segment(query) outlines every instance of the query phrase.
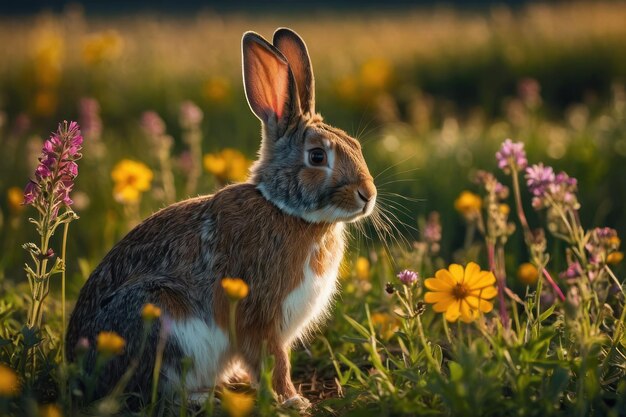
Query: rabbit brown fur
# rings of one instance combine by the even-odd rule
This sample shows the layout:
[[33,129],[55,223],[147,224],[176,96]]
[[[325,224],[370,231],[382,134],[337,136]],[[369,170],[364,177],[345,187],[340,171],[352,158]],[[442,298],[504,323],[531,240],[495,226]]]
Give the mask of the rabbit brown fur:
[[[80,337],[87,337],[92,347],[99,332],[109,330],[119,333],[127,342],[125,353],[109,362],[98,385],[98,395],[105,395],[139,354],[143,324],[140,314],[143,304],[152,303],[163,309],[163,317],[153,328],[129,388],[146,396],[150,389],[157,342],[160,332],[167,335],[160,388],[163,393],[176,391],[180,383],[182,358],[191,357],[193,365],[186,375],[185,385],[191,393],[214,386],[233,361],[240,361],[255,379],[258,375],[263,344],[275,358],[273,388],[281,399],[299,398],[291,380],[288,353],[291,344],[327,313],[336,287],[336,277],[344,247],[344,223],[354,221],[370,214],[375,203],[376,189],[361,152],[360,143],[340,130],[326,125],[315,111],[313,74],[305,44],[299,36],[289,29],[278,29],[274,35],[273,46],[252,31],[245,34],[242,40],[244,83],[251,110],[262,120],[263,134],[259,156],[246,183],[227,186],[213,195],[194,198],[164,208],[137,226],[110,251],[91,275],[81,291],[69,324],[66,345],[69,359],[76,358],[75,347]],[[236,313],[237,346],[233,346],[228,335],[228,301],[220,283],[222,277],[240,277],[249,285],[249,295],[240,301]],[[95,351],[91,349],[87,362],[93,366]]]

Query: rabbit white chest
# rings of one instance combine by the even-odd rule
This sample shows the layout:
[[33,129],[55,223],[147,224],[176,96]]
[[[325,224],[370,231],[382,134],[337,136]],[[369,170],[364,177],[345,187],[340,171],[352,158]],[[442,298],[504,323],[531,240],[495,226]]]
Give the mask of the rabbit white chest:
[[[311,327],[328,315],[331,302],[337,288],[337,278],[339,267],[343,254],[343,224],[337,224],[333,234],[336,239],[335,245],[328,246],[316,244],[311,248],[303,267],[303,274],[304,278],[300,285],[293,290],[282,303],[282,316],[281,335],[285,343],[289,343],[301,336]],[[320,254],[323,250],[324,265],[320,274],[312,265],[312,259]]]

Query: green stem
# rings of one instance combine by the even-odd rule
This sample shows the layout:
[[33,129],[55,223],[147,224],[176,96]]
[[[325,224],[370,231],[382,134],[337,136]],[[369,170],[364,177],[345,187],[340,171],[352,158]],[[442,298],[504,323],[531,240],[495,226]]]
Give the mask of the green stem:
[[61,342],[62,356],[62,363],[66,364],[65,347],[64,345],[66,336],[66,276],[67,260],[66,255],[67,241],[69,226],[69,222],[64,224],[63,238],[62,240],[61,257],[63,262],[63,266],[61,278],[62,288],[62,338]]
[[436,370],[438,375],[440,372],[440,364],[435,360],[433,356],[430,348],[425,337],[420,315],[417,315],[418,332],[418,336],[424,350],[427,359],[431,366]]

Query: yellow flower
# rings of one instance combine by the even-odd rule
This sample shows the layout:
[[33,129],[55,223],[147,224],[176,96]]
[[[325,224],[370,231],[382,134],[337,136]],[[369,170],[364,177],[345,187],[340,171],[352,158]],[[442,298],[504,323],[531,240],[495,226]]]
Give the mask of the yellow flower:
[[124,44],[123,39],[116,30],[108,30],[103,32],[93,34],[87,37],[83,42],[82,57],[84,62],[88,65],[95,65],[105,61],[110,61],[116,58],[121,54]]
[[537,268],[533,264],[529,263],[523,263],[518,267],[517,274],[518,279],[523,283],[527,285],[532,285],[536,283],[539,277],[539,274]]
[[221,398],[223,407],[227,412],[230,417],[244,417],[249,415],[254,408],[255,400],[253,396],[246,393],[240,393],[223,388]]
[[425,279],[425,287],[433,292],[426,292],[424,299],[427,303],[431,303],[435,312],[445,313],[444,316],[448,321],[453,322],[460,318],[465,322],[470,322],[479,317],[479,311],[486,313],[493,309],[493,304],[488,300],[494,298],[497,294],[497,289],[493,286],[496,280],[492,272],[482,271],[476,263],[470,261],[464,269],[461,265],[453,264],[446,269],[441,269],[437,271],[434,278]]
[[47,404],[43,405],[39,405],[39,416],[42,417],[61,417],[63,416],[62,412],[60,408],[57,404]]
[[504,216],[508,216],[510,212],[510,206],[506,204],[501,204],[500,203],[499,208],[500,213],[504,215]]
[[206,154],[203,159],[203,164],[206,171],[218,177],[220,177],[224,175],[226,171],[227,166],[226,161],[221,154]]
[[230,94],[230,85],[227,79],[223,78],[213,78],[206,81],[203,87],[204,96],[211,101],[216,102],[221,102],[228,98]]
[[240,300],[244,298],[248,295],[249,291],[249,287],[242,279],[238,278],[222,278],[221,284],[226,294],[231,300],[236,301]]
[[141,193],[150,189],[150,184],[153,178],[153,173],[146,165],[140,162],[124,159],[115,165],[111,174],[112,179],[115,183],[113,193],[115,200],[123,204],[130,203],[136,203],[140,200]]
[[98,334],[96,343],[97,347],[97,351],[105,354],[118,355],[122,353],[124,348],[126,344],[125,340],[115,332],[111,331],[103,331]]
[[153,304],[149,303],[143,306],[141,314],[143,319],[146,320],[153,320],[161,316],[161,309]]
[[24,192],[22,188],[16,187],[10,187],[7,192],[7,199],[9,207],[12,212],[18,212],[23,211],[24,207],[22,203],[24,199]]
[[20,386],[18,376],[16,372],[11,368],[3,364],[0,364],[0,397],[9,397],[13,396],[19,392]]
[[469,191],[463,191],[455,201],[454,203],[455,209],[459,212],[464,215],[471,215],[475,214],[480,211],[482,205],[482,201],[480,196]]
[[387,60],[379,58],[371,59],[362,64],[360,76],[363,87],[372,90],[384,90],[389,83],[392,77],[392,68],[390,64]]
[[606,262],[609,264],[614,264],[612,265],[619,264],[624,258],[624,256],[623,252],[611,252],[607,257]]
[[361,280],[368,280],[370,276],[370,263],[368,259],[364,257],[358,257],[358,258],[355,265],[356,277]]
[[371,314],[371,321],[373,326],[379,330],[380,334],[383,339],[389,339],[394,333],[398,328],[396,319],[390,315],[386,313],[375,312]]
[[226,148],[217,153],[206,154],[203,159],[203,163],[205,170],[213,175],[223,182],[228,181],[232,181],[239,182],[244,181],[247,177],[248,169],[250,162],[242,153],[237,150],[229,148]]
[[49,116],[53,114],[57,108],[58,100],[57,95],[53,91],[47,90],[42,90],[37,93],[35,97],[34,104],[34,110],[37,114],[45,116]]

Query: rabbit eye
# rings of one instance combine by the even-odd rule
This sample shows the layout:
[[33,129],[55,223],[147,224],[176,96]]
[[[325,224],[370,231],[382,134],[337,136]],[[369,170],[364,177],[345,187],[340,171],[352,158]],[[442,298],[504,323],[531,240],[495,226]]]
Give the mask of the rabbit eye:
[[322,166],[326,165],[327,161],[327,157],[326,153],[323,149],[319,148],[316,148],[309,151],[309,161],[311,165],[316,166]]

